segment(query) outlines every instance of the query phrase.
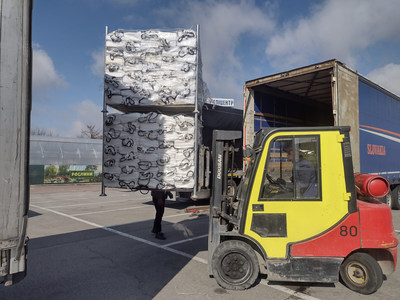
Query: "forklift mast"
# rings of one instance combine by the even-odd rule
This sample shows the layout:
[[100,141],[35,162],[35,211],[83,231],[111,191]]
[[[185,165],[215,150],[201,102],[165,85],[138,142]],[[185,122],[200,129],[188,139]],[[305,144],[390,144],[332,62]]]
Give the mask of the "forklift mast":
[[[212,192],[210,202],[210,207],[209,246],[209,258],[210,260],[215,249],[219,244],[219,233],[222,231],[226,232],[226,227],[229,225],[227,219],[232,219],[228,214],[228,201],[233,199],[227,195],[228,180],[233,180],[231,175],[229,179],[228,178],[228,173],[233,171],[233,167],[229,168],[229,163],[233,164],[234,156],[237,150],[234,146],[234,141],[242,138],[242,131],[235,131],[213,130],[212,153],[213,171]],[[210,263],[208,266],[210,274],[212,272]]]

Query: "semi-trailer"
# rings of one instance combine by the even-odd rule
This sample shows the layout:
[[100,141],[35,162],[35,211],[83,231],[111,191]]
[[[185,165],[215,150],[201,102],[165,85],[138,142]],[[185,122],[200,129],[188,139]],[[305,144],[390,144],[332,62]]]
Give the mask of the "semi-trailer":
[[391,191],[383,200],[394,209],[400,209],[400,121],[398,117],[400,113],[400,97],[396,95],[335,59],[322,62],[247,81],[245,85],[244,98],[244,145],[252,145],[254,140],[254,133],[262,128],[275,127],[343,126],[351,126],[350,136],[352,145],[354,172],[377,174],[389,180]]
[[5,0],[0,0],[0,137],[0,282],[10,286],[25,276],[26,268],[27,239],[26,234],[29,204],[29,180],[28,176],[29,160],[29,139],[31,96],[32,52],[31,47],[31,23],[32,1],[28,0],[21,1]]

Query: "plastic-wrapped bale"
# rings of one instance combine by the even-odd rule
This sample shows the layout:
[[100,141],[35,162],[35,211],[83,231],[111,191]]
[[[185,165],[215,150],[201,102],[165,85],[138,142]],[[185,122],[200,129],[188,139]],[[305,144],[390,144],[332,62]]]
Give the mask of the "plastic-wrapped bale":
[[[106,40],[105,89],[106,104],[125,112],[136,106],[151,106],[180,105],[195,104],[197,92],[198,104],[202,104],[209,93],[202,79],[200,51],[197,42],[196,30],[182,30],[167,32],[157,30],[139,31],[130,31],[118,30],[107,34]],[[196,80],[198,80],[198,88],[196,91]]]
[[104,126],[105,130],[104,141],[104,163],[103,167],[104,185],[108,187],[120,187],[132,189],[169,189],[194,188],[195,133],[194,116],[181,114],[167,115],[154,112],[147,113],[108,114]]

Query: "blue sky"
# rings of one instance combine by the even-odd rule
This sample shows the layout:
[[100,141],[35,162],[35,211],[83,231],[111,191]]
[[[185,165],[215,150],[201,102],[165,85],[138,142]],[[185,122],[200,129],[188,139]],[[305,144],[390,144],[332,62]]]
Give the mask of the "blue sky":
[[71,0],[56,1],[51,0],[34,0],[32,41],[34,46],[32,128],[45,129],[54,135],[76,137],[87,124],[102,128],[104,38],[106,25],[110,31],[122,28],[135,30],[148,29],[195,28],[199,23],[203,66],[203,78],[210,90],[212,98],[234,98],[237,108],[242,108],[242,94],[245,81],[334,58],[339,60],[396,94],[400,95],[400,0],[277,0],[265,1],[243,0],[239,1],[189,0]]

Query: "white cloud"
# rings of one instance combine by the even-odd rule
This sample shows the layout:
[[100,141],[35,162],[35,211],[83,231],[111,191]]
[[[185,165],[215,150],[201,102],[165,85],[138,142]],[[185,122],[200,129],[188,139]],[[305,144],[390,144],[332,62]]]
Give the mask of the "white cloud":
[[48,54],[42,49],[37,46],[33,48],[33,72],[32,85],[34,94],[41,94],[46,92],[49,90],[57,88],[63,88],[67,86],[67,84],[61,75],[57,73],[52,60]]
[[102,106],[96,105],[93,101],[89,100],[83,100],[83,101],[73,106],[73,110],[76,112],[77,120],[73,121],[70,132],[66,135],[72,137],[76,137],[80,135],[82,129],[86,129],[86,125],[95,125],[95,128],[102,130],[102,112],[101,114]]
[[218,95],[212,94],[213,97],[233,97],[241,92],[244,84],[240,76],[243,70],[243,66],[236,52],[239,46],[239,39],[244,36],[256,35],[265,41],[268,33],[272,32],[275,23],[265,7],[257,6],[255,2],[250,0],[234,1],[219,1],[209,0],[207,1],[182,1],[181,5],[182,9],[177,9],[176,3],[169,9],[164,9],[160,10],[159,14],[169,20],[174,20],[179,24],[201,24],[200,33],[201,47],[203,67],[203,77],[212,92],[218,91]]
[[379,68],[378,68],[370,72],[367,76],[369,79],[377,83],[391,92],[399,96],[400,96],[400,88],[399,84],[400,76],[400,65],[391,63]]
[[93,61],[92,65],[91,66],[91,71],[93,75],[103,78],[104,74],[104,48],[102,48],[98,50],[91,53],[91,54]]
[[327,0],[312,8],[310,17],[300,19],[296,23],[286,24],[283,29],[275,34],[270,40],[266,49],[267,56],[274,66],[279,66],[280,69],[315,62],[315,60],[337,58],[349,65],[354,66],[359,56],[359,52],[378,42],[393,39],[398,39],[400,35],[400,19],[398,15],[398,0],[388,0],[384,1],[376,0],[365,1],[361,0]]

